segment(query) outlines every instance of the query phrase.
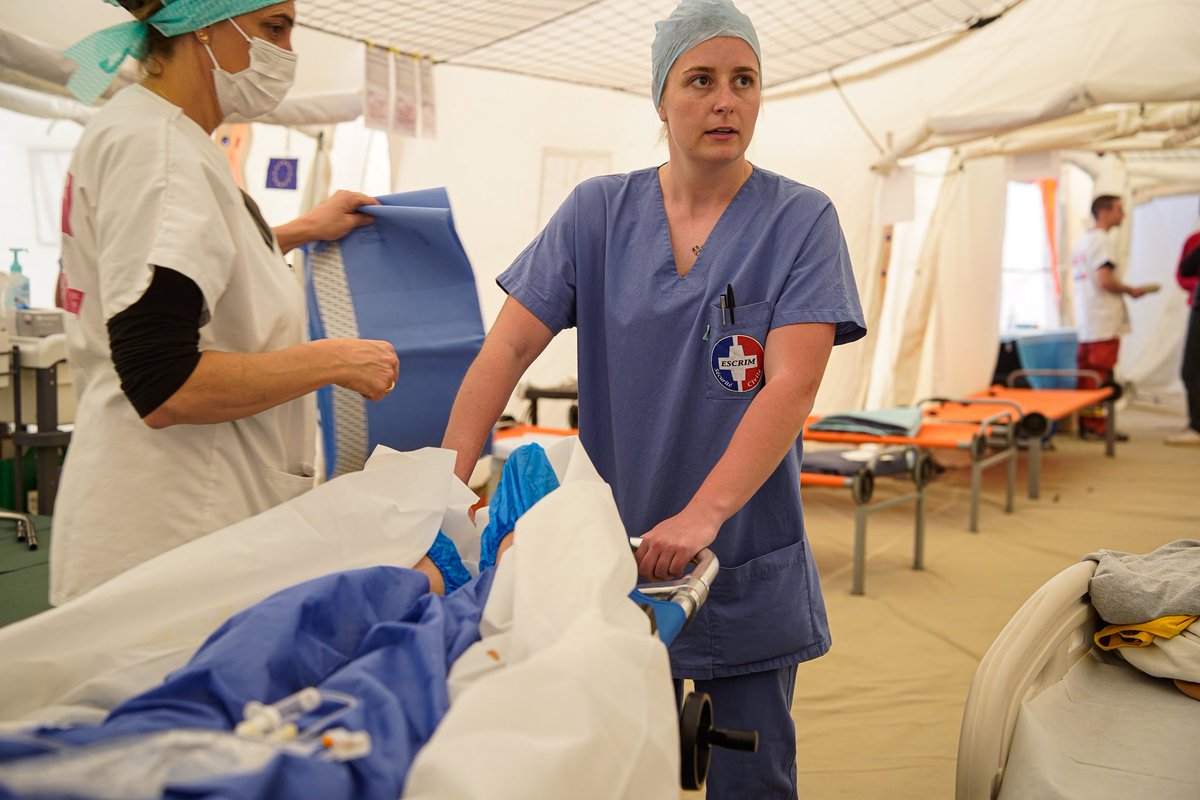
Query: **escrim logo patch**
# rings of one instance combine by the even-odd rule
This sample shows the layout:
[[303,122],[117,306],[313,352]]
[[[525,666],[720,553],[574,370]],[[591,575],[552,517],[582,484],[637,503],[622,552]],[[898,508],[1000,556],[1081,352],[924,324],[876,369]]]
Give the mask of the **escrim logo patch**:
[[752,391],[761,383],[763,374],[763,347],[758,341],[749,336],[738,334],[724,337],[715,344],[712,351],[711,362],[713,373],[717,381],[727,390],[740,393]]

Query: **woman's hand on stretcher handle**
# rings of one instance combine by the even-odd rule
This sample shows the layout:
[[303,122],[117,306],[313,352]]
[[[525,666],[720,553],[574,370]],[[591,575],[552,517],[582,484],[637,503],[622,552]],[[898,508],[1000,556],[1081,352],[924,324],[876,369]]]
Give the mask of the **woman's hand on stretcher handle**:
[[714,541],[721,525],[720,521],[706,520],[686,509],[680,513],[661,522],[642,536],[642,543],[635,555],[639,573],[643,579],[657,581],[678,578],[695,555]]

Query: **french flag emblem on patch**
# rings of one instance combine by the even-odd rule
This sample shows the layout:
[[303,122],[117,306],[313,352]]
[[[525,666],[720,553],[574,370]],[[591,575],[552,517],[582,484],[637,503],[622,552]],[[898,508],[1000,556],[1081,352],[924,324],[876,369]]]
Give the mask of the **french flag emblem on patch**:
[[755,338],[741,334],[727,336],[717,341],[712,350],[711,361],[713,373],[717,381],[727,390],[740,393],[752,391],[761,384],[763,373],[763,347]]

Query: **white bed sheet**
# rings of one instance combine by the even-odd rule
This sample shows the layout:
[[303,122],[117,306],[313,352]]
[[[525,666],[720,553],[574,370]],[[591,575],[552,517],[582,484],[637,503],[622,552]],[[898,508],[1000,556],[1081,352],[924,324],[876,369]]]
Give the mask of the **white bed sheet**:
[[1146,675],[1128,665],[1106,663],[1093,651],[1074,664],[1062,680],[1022,705],[1000,791],[999,800],[1048,800],[1084,798],[1091,800],[1150,798],[1157,800],[1195,800],[1200,797],[1200,703],[1177,690],[1171,681]]
[[416,757],[405,789],[404,800],[678,800],[680,763],[677,718],[667,650],[649,630],[648,619],[627,597],[636,580],[636,567],[611,494],[573,437],[547,449],[563,485],[538,503],[518,522],[516,540],[499,567],[480,628],[484,637],[460,658],[450,674],[452,705],[433,738]]
[[431,448],[405,454],[378,447],[363,471],[342,476],[267,512],[180,546],[130,570],[65,605],[0,629],[0,729],[17,730],[36,725],[95,724],[122,700],[155,686],[168,672],[183,665],[202,642],[222,621],[278,590],[330,572],[378,565],[411,566],[428,550],[440,526],[456,532],[469,525],[465,511],[476,498],[453,474],[454,452]]

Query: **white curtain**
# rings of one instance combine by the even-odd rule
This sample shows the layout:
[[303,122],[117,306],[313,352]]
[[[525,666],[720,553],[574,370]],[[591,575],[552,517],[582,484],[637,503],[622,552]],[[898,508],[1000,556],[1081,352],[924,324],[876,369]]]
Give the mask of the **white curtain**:
[[879,342],[867,404],[869,408],[909,404],[931,394],[959,396],[989,385],[998,347],[1002,242],[1004,229],[1006,193],[1006,165],[1002,158],[994,157],[963,162],[951,159],[924,236],[914,229],[912,238],[921,242],[918,257],[911,259],[912,242],[897,242],[884,311]]

